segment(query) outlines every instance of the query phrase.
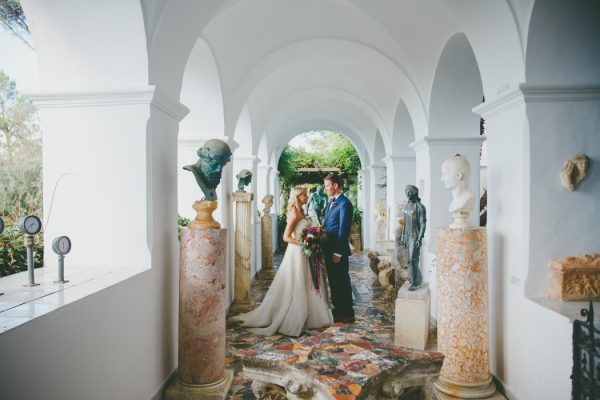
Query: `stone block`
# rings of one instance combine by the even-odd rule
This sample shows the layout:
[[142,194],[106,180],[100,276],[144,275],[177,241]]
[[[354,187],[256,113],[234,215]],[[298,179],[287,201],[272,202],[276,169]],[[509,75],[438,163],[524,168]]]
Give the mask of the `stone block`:
[[409,291],[410,282],[406,281],[398,292],[398,296],[395,307],[395,344],[406,347],[423,350],[426,346],[429,334],[430,308],[430,290],[427,282],[414,291]]
[[600,254],[596,253],[590,255],[586,255],[582,257],[568,257],[560,259],[552,260],[549,263],[551,278],[551,288],[550,297],[558,300],[567,301],[600,301]]

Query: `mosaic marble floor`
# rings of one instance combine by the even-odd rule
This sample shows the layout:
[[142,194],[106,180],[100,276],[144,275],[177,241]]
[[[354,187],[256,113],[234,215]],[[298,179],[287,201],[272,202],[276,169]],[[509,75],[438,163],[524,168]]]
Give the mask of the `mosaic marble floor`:
[[[388,343],[393,343],[394,337],[394,307],[395,293],[385,291],[376,281],[375,276],[370,269],[366,253],[355,253],[350,258],[350,271],[354,300],[356,320],[352,327],[353,330],[376,341]],[[234,370],[235,375],[232,387],[227,398],[233,400],[251,399],[255,398],[250,388],[251,381],[244,380],[241,373],[242,369],[240,355],[250,349],[258,351],[271,349],[275,347],[295,343],[310,336],[318,334],[325,330],[305,330],[299,338],[293,338],[282,335],[276,335],[268,337],[257,336],[228,319],[227,323],[226,358],[227,367]],[[257,305],[261,302],[270,284],[271,280],[256,279],[252,285],[252,297]],[[433,331],[426,350],[436,350],[435,334]],[[277,268],[281,260],[281,255],[276,255],[274,263]]]

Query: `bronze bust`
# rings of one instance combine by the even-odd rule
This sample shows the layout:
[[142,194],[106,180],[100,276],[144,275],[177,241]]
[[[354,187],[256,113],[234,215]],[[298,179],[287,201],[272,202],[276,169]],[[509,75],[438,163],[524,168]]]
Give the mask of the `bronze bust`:
[[238,180],[238,188],[237,192],[245,192],[244,187],[250,184],[252,179],[252,172],[246,169],[242,169],[236,176]]
[[217,201],[216,188],[220,183],[223,167],[230,161],[232,153],[229,146],[224,141],[217,139],[210,139],[204,143],[202,147],[198,149],[197,154],[199,158],[195,164],[185,166],[182,168],[193,173],[198,185],[204,194],[202,201]]

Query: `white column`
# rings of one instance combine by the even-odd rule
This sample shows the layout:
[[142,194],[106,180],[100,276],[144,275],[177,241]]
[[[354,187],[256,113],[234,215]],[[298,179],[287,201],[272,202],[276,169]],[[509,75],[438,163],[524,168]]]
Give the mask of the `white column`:
[[385,176],[386,174],[386,166],[382,164],[372,164],[368,169],[370,173],[369,192],[369,218],[364,221],[370,225],[370,234],[371,248],[374,248],[375,244],[375,237],[376,231],[375,227],[377,214],[377,204],[382,203],[387,204],[386,197],[386,190],[383,186],[386,182]]
[[397,227],[397,219],[396,210],[399,203],[406,201],[405,194],[405,187],[409,184],[417,186],[416,177],[416,156],[390,156],[383,159],[386,164],[387,178],[387,191],[388,227],[388,238],[393,239],[395,234],[395,230]]
[[361,186],[361,192],[359,198],[362,198],[363,204],[362,208],[363,212],[362,219],[362,223],[363,249],[369,249],[373,248],[371,228],[372,226],[371,219],[372,221],[371,202],[371,169],[369,165],[361,170],[362,171]]
[[[246,169],[252,172],[252,179],[251,184],[246,187],[244,191],[251,193],[256,193],[259,178],[258,173],[258,166],[260,159],[255,156],[240,155],[235,152],[233,159],[233,167],[232,178],[233,176],[232,189],[233,192],[237,191],[237,178],[235,177],[242,169]],[[250,208],[251,239],[252,251],[253,251],[251,261],[251,278],[257,273],[261,266],[260,257],[260,221],[257,217],[257,201],[255,195]],[[245,149],[240,148],[239,151],[243,151]]]

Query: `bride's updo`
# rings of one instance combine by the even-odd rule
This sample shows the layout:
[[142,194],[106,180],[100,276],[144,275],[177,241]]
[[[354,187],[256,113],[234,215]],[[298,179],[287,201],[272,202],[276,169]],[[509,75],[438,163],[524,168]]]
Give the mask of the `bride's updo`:
[[288,203],[288,215],[295,207],[301,214],[305,214],[304,213],[302,206],[298,198],[301,195],[307,193],[307,188],[303,186],[296,186],[291,189],[289,198]]

